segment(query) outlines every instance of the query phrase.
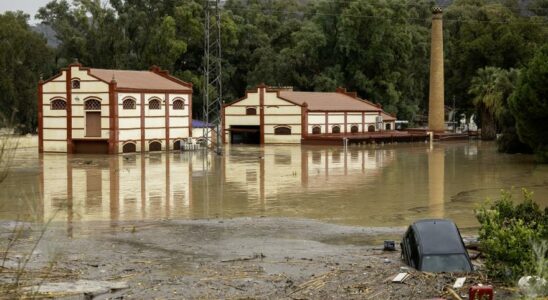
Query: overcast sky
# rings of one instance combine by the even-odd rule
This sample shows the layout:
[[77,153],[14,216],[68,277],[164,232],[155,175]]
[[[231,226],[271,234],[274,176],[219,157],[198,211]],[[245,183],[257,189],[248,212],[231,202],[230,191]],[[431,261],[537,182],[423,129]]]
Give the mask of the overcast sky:
[[20,10],[31,16],[30,17],[30,23],[35,25],[36,21],[35,22],[34,17],[37,12],[39,8],[44,6],[52,0],[0,0],[0,13],[4,13],[6,11],[15,11]]

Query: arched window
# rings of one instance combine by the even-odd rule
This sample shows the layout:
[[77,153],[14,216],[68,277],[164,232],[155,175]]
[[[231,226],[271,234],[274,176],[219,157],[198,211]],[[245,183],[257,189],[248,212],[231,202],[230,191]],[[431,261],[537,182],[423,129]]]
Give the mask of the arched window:
[[80,89],[80,80],[78,79],[73,79],[72,82],[71,87],[72,85],[72,89]]
[[86,100],[84,104],[84,109],[87,110],[101,110],[101,103],[99,100],[93,99],[89,99],[91,100]]
[[153,99],[148,102],[149,110],[159,110],[161,107],[160,100],[156,99]]
[[130,142],[123,145],[122,153],[132,153],[136,152],[136,144],[134,143]]
[[336,133],[336,134],[340,133],[340,126],[336,125],[332,127],[332,133]]
[[375,126],[373,125],[369,125],[368,128],[368,132],[374,132],[375,130]]
[[53,99],[55,100],[51,101],[50,106],[51,110],[66,110],[66,101],[62,99]]
[[257,113],[256,108],[254,107],[247,107],[246,110],[246,115],[256,115]]
[[173,150],[180,150],[181,148],[181,142],[182,141],[179,140],[175,141],[173,146]]
[[160,142],[156,141],[153,141],[149,143],[149,151],[160,151],[163,149],[161,149],[162,147]]
[[184,108],[184,101],[179,99],[173,101],[173,110],[183,110]]
[[389,123],[385,124],[385,130],[391,130],[391,125],[392,124]]
[[357,125],[352,125],[351,128],[351,133],[358,133],[358,129],[359,130]]
[[126,110],[132,110],[136,109],[136,101],[133,99],[130,98],[123,100],[123,109]]
[[291,128],[289,127],[283,126],[279,126],[281,127],[276,127],[274,130],[274,134],[277,135],[291,135]]
[[319,126],[314,126],[312,130],[312,134],[321,134],[321,127]]

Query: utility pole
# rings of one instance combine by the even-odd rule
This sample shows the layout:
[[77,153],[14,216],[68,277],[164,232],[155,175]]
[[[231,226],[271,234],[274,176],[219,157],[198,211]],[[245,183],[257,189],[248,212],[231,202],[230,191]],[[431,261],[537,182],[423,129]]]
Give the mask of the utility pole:
[[[221,34],[221,21],[220,0],[205,0],[204,7],[205,14],[204,23],[204,76],[203,99],[203,114],[206,125],[203,129],[203,135],[206,139],[208,144],[210,143],[215,146],[215,151],[218,155],[222,154],[222,128],[222,117],[221,117],[223,101],[222,86],[222,57]],[[212,133],[213,129],[209,127],[210,123],[214,125],[217,132],[215,142],[212,138]]]

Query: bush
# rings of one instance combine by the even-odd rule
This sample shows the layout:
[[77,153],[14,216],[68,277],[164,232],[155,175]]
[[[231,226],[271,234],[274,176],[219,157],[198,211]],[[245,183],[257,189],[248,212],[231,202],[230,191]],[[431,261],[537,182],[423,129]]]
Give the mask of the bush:
[[548,115],[548,76],[548,43],[539,49],[536,55],[520,73],[517,85],[512,95],[509,100],[510,110],[516,121],[516,126],[517,132],[521,141],[527,144],[532,148],[540,162],[548,163],[548,136],[546,133],[548,130],[548,122],[546,122]]
[[[524,189],[522,190],[524,202],[515,205],[510,191],[501,191],[501,198],[493,203],[486,203],[476,211],[476,216],[480,224],[479,236],[481,248],[486,258],[485,265],[489,276],[507,282],[514,282],[524,275],[532,275],[545,276],[545,269],[538,266],[538,259],[533,250],[533,246],[541,243],[548,238],[548,217],[547,208],[543,212],[532,199],[532,193]],[[543,256],[546,257],[546,251]]]

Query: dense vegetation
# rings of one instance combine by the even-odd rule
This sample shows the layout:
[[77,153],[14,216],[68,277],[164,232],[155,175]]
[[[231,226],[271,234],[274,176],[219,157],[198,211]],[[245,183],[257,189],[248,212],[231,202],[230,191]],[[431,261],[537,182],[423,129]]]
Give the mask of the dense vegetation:
[[[242,96],[246,89],[262,82],[270,85],[293,86],[299,90],[329,91],[340,85],[356,91],[360,96],[382,104],[386,110],[411,121],[422,120],[427,113],[430,27],[432,0],[310,0],[306,1],[284,0],[227,0],[222,9],[223,68],[226,102]],[[59,41],[56,49],[46,48],[45,41],[32,31],[21,14],[5,13],[0,20],[0,31],[3,36],[0,53],[2,59],[0,84],[11,87],[1,95],[0,111],[8,116],[17,107],[26,131],[33,131],[36,125],[35,86],[39,73],[50,75],[76,58],[84,65],[103,68],[146,69],[154,63],[195,85],[195,116],[201,117],[201,67],[203,52],[203,0],[110,0],[107,6],[99,0],[56,0],[41,8],[37,16],[40,21],[54,30]],[[512,131],[514,119],[498,112],[506,111],[509,95],[513,92],[515,74],[529,62],[548,37],[548,0],[533,0],[526,8],[517,0],[456,0],[444,9],[446,77],[446,104],[470,113],[478,111],[485,126],[485,138],[493,138],[496,132]],[[495,70],[509,79],[508,84],[493,84]],[[494,91],[486,93],[482,90],[492,86]],[[518,138],[514,129],[512,143]],[[21,78],[21,69],[28,69]],[[499,99],[493,102],[493,95]]]
[[477,218],[480,223],[480,245],[485,256],[485,266],[490,276],[509,282],[516,282],[521,276],[532,275],[545,279],[548,274],[547,266],[548,250],[548,209],[542,211],[532,198],[533,194],[523,189],[523,202],[517,204],[513,202],[511,192],[502,191],[501,198],[494,202],[485,205],[476,211]]

